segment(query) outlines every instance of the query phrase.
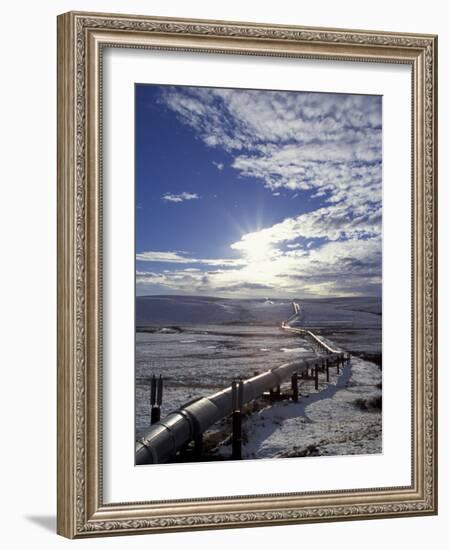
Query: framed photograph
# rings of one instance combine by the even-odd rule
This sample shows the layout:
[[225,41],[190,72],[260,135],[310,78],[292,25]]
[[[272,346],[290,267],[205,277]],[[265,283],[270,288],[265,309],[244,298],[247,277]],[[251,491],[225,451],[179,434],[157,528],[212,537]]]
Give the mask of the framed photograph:
[[436,75],[437,36],[71,12],[58,17],[58,533],[71,538],[95,536],[437,514],[436,362]]

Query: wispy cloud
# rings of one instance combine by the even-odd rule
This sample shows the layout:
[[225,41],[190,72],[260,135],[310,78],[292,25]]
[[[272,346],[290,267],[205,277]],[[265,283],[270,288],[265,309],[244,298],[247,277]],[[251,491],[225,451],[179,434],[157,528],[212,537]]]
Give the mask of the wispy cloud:
[[173,252],[150,251],[146,251],[136,254],[136,260],[144,262],[170,263],[177,264],[199,264],[211,266],[228,266],[237,267],[245,264],[245,261],[240,259],[210,259],[204,258],[200,259],[184,255],[187,253]]
[[162,200],[169,202],[180,203],[185,201],[198,199],[200,198],[198,194],[196,193],[183,192],[179,194],[177,194],[167,193],[162,196]]
[[222,163],[213,161],[213,163],[219,171],[222,171],[224,168],[224,164]]

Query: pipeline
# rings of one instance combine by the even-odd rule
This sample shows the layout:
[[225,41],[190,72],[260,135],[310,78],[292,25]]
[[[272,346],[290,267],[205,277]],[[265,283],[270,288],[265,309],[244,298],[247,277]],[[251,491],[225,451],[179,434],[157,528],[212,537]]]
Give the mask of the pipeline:
[[[318,345],[318,347],[326,353],[332,354],[339,353],[344,353],[340,350],[333,348],[326,342],[321,338],[310,330],[301,328],[298,328],[287,326],[284,322],[281,326],[281,328],[287,331],[303,335],[309,337],[312,341]],[[349,358],[349,354],[345,353],[345,357],[345,358]]]
[[[187,404],[150,427],[144,436],[136,443],[135,465],[166,462],[191,441],[197,438],[216,422],[232,413],[232,385],[208,397],[203,397]],[[286,363],[244,381],[243,386],[243,403],[245,404],[259,397],[265,392],[277,387],[295,373],[300,373],[311,367],[321,366],[327,362],[339,364],[344,361],[344,352],[339,351],[330,353],[325,356]],[[320,341],[323,346],[327,344]]]
[[[302,335],[310,338],[320,349],[326,353],[342,353],[340,350],[333,348],[326,342],[321,338],[310,330],[296,327],[292,327],[288,324],[292,321],[296,319],[300,311],[300,307],[297,302],[293,301],[292,305],[294,313],[288,320],[281,323],[281,328],[284,330]],[[349,354],[345,354],[345,358],[349,360]]]

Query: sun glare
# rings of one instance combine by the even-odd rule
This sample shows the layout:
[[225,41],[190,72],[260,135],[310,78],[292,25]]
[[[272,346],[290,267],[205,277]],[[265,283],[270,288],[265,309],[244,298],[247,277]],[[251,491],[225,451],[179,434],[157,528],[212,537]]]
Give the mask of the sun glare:
[[240,252],[244,257],[244,258],[250,262],[268,261],[272,256],[274,251],[271,243],[263,233],[259,231],[246,234],[240,241],[231,245],[231,248]]
[[255,234],[248,244],[249,245],[246,249],[245,253],[247,257],[250,261],[260,261],[267,260],[271,257],[272,248],[269,242],[264,238],[261,235]]

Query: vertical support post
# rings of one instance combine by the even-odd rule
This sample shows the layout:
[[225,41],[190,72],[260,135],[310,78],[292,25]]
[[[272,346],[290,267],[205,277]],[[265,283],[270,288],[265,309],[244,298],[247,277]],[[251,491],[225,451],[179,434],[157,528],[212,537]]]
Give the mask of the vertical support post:
[[340,374],[340,362],[338,358],[336,359],[337,369],[337,374]]
[[296,372],[292,375],[291,379],[292,389],[292,398],[294,402],[298,402],[298,373]]
[[273,403],[274,401],[278,401],[280,398],[281,392],[280,385],[275,386],[277,387],[272,388],[269,390],[270,398],[270,402]]
[[153,373],[151,380],[151,385],[150,402],[151,406],[154,406],[156,401],[156,379],[154,374]]
[[157,395],[156,402],[159,407],[161,407],[162,403],[163,385],[163,379],[161,374],[157,382]]
[[329,362],[327,358],[325,362],[326,368],[326,380],[328,383],[330,379],[329,376]]
[[153,406],[151,410],[151,425],[152,425],[160,421],[160,407],[157,406]]
[[154,373],[151,380],[151,391],[150,395],[151,413],[151,417],[150,421],[152,426],[155,423],[160,421],[160,413],[162,401],[163,387],[163,379],[161,374],[157,380]]
[[242,460],[242,420],[243,398],[243,381],[241,380],[237,381],[235,379],[232,383],[232,406],[233,410],[232,417],[232,458],[235,460]]
[[241,415],[240,411],[236,410],[237,411],[233,411],[232,420],[233,437],[232,440],[232,459],[237,460],[242,460],[242,450],[241,445],[242,447],[241,428]]
[[155,409],[156,397],[156,378],[154,374],[153,373],[151,380],[150,402],[151,408],[150,419],[151,425],[158,421],[154,418],[156,417],[154,409]]
[[242,379],[240,379],[238,383],[238,390],[239,388],[238,395],[238,407],[241,413],[243,412],[243,403],[244,397],[243,392],[244,384]]
[[315,364],[315,368],[314,372],[315,376],[314,375],[315,381],[315,389],[318,390],[319,386],[318,374],[319,374],[318,368],[318,364]]

